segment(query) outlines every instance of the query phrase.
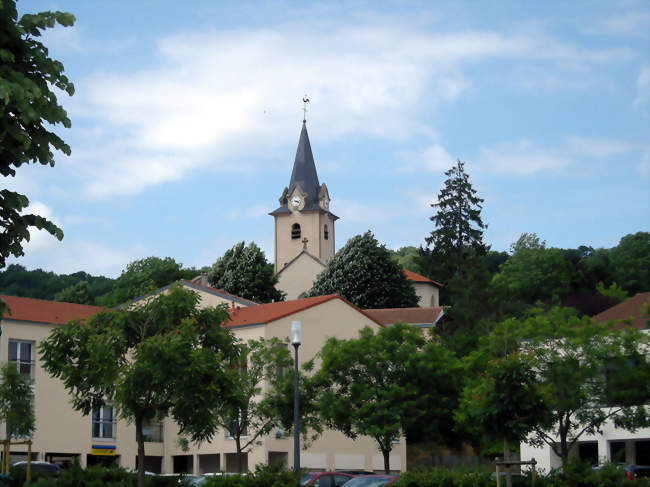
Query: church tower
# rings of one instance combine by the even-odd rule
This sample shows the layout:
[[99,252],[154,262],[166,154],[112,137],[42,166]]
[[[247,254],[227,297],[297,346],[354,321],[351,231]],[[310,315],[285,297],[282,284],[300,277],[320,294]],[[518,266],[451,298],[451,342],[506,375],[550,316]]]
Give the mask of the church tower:
[[289,185],[283,191],[279,199],[280,206],[271,213],[275,221],[275,235],[274,239],[275,255],[275,273],[279,272],[303,251],[318,259],[322,264],[326,264],[334,255],[335,243],[334,223],[339,218],[329,211],[330,198],[325,184],[320,185],[306,127],[306,123],[304,119]]

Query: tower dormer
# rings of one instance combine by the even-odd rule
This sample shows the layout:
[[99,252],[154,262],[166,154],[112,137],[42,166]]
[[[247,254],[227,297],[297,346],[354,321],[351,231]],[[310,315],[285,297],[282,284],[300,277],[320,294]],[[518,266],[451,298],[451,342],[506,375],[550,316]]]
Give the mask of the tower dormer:
[[327,186],[319,182],[305,121],[304,119],[289,184],[282,192],[279,200],[280,206],[271,213],[275,221],[275,273],[279,272],[287,264],[304,250],[326,264],[334,254],[334,222],[339,218],[329,211],[330,198]]

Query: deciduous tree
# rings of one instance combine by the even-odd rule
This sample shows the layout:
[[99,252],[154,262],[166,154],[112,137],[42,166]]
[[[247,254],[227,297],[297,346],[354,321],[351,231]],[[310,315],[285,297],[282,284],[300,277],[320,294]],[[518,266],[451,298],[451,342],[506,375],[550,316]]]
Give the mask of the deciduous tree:
[[[179,433],[196,442],[210,439],[220,428],[216,412],[226,405],[233,387],[230,365],[237,357],[235,340],[229,331],[220,325],[228,318],[224,308],[198,309],[199,295],[174,285],[169,291],[128,310],[106,310],[82,322],[74,321],[63,327],[56,328],[40,346],[43,367],[48,373],[61,380],[70,394],[72,406],[87,416],[95,408],[111,402],[120,417],[135,423],[139,459],[144,459],[143,422],[171,416],[179,427]],[[144,462],[140,460],[138,486],[144,487]]]
[[329,262],[324,270],[317,277],[308,295],[315,296],[337,293],[359,307],[367,309],[374,308],[413,307],[418,305],[418,299],[412,284],[405,277],[402,267],[393,260],[390,253],[384,245],[380,245],[372,233],[369,231],[364,234],[353,237],[339,250]]
[[182,264],[176,262],[173,258],[169,257],[161,258],[152,256],[147,258],[136,260],[129,263],[126,268],[116,280],[113,293],[107,299],[106,305],[116,305],[121,304],[127,301],[144,295],[180,279],[181,275]]
[[286,343],[274,338],[267,340],[249,340],[244,346],[237,362],[233,364],[231,381],[233,385],[229,402],[217,412],[218,423],[229,432],[235,442],[238,459],[238,471],[243,472],[242,456],[245,451],[260,443],[260,438],[271,432],[280,423],[281,413],[276,407],[278,403],[277,396],[283,393],[287,383],[291,383],[293,376],[290,372],[293,362]]
[[31,435],[35,428],[35,419],[33,407],[33,393],[31,384],[29,379],[25,378],[19,371],[15,363],[11,362],[7,362],[2,367],[0,373],[0,419],[6,424],[6,435],[7,439],[27,437]]
[[280,301],[284,299],[283,293],[274,287],[278,280],[273,273],[273,265],[267,262],[264,252],[253,242],[247,245],[243,241],[238,243],[230,249],[209,268],[208,279],[213,286],[238,296],[255,301],[265,303],[275,301]]
[[[51,128],[59,124],[69,129],[70,121],[65,110],[58,103],[54,88],[72,95],[75,88],[64,74],[64,64],[49,57],[48,50],[38,39],[44,31],[58,23],[63,26],[71,26],[75,19],[72,14],[61,12],[43,12],[36,14],[26,14],[18,18],[15,0],[3,0],[0,4],[0,104],[0,174],[5,177],[15,176],[17,167],[31,162],[54,166],[53,148],[70,155],[70,148]],[[1,189],[0,197],[0,268],[4,267],[7,258],[11,255],[18,257],[24,255],[23,242],[30,239],[30,227],[45,230],[60,240],[64,237],[62,230],[43,216],[22,213],[30,205],[26,195],[6,189]]]
[[456,405],[457,394],[449,393],[455,389],[459,375],[458,363],[451,354],[434,342],[427,343],[419,330],[402,323],[398,323],[375,333],[368,327],[360,331],[359,338],[347,340],[329,339],[321,351],[321,364],[313,379],[317,386],[317,407],[326,426],[343,432],[347,437],[369,436],[375,440],[384,458],[384,470],[389,473],[389,455],[393,447],[393,441],[400,437],[410,426],[426,416],[429,424],[428,428],[433,440],[442,440],[440,432],[445,430],[452,412]]
[[491,347],[494,357],[517,351],[528,356],[532,363],[538,385],[544,395],[545,412],[538,412],[539,421],[525,441],[536,446],[547,445],[565,462],[572,447],[584,434],[595,434],[608,421],[632,430],[650,425],[650,364],[646,355],[650,343],[647,335],[632,327],[619,330],[612,328],[610,324],[598,325],[586,317],[579,318],[573,309],[566,308],[553,308],[548,311],[533,308],[524,318],[503,321],[485,341],[484,347]]
[[68,287],[57,293],[54,297],[55,301],[83,304],[87,304],[91,305],[95,304],[96,299],[92,292],[90,285],[87,281],[81,281],[73,285]]

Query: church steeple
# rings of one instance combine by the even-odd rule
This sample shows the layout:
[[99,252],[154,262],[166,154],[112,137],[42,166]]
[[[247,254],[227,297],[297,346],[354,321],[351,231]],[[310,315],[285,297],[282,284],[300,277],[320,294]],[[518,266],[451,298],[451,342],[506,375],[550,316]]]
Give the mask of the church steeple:
[[270,213],[275,219],[275,268],[277,273],[291,260],[304,251],[316,258],[324,264],[334,255],[334,223],[338,218],[328,210],[330,201],[327,186],[319,182],[311,146],[305,120],[303,120],[301,131],[288,187],[285,187],[279,199],[280,206]]
[[288,195],[292,194],[298,184],[305,194],[305,205],[302,209],[317,209],[319,201],[318,195],[320,190],[320,186],[305,122],[304,120],[303,123],[288,189]]

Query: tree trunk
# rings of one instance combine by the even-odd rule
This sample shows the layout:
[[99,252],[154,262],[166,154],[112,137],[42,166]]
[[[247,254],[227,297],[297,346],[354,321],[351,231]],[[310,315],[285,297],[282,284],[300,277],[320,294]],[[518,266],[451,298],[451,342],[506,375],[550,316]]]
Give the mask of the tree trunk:
[[237,435],[235,439],[236,444],[237,458],[237,465],[238,473],[242,473],[242,458],[241,443],[241,439],[239,435]]
[[[510,469],[510,465],[505,465],[506,479],[506,486],[508,487],[512,487],[512,481]],[[510,454],[508,442],[506,437],[504,437],[504,461],[507,461],[506,462],[510,460]]]
[[145,469],[144,465],[145,453],[144,440],[142,432],[143,420],[142,416],[137,415],[135,419],[136,433],[136,439],[138,450],[138,487],[145,487]]
[[384,463],[384,473],[389,475],[390,471],[389,456],[391,450],[383,449],[382,450],[383,457]]

